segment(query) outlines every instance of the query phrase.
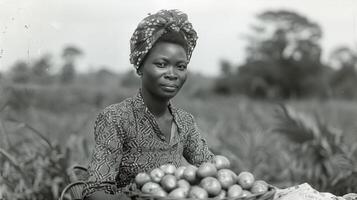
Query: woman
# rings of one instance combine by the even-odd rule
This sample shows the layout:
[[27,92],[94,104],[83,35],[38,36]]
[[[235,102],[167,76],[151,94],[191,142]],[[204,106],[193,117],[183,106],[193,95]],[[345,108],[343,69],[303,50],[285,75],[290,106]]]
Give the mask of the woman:
[[187,15],[177,10],[162,10],[155,14],[150,15],[140,22],[133,35],[130,42],[131,48],[130,61],[134,65],[141,80],[141,87],[135,96],[127,99],[120,103],[112,105],[104,109],[98,116],[95,126],[95,147],[89,167],[90,178],[84,190],[84,195],[90,199],[118,199],[120,189],[132,183],[137,173],[144,171],[149,171],[163,164],[171,163],[177,166],[182,165],[182,156],[190,163],[197,166],[212,159],[213,155],[208,148],[206,141],[200,135],[192,115],[174,106],[170,101],[179,91],[187,79],[187,67],[197,40],[197,35],[191,24],[187,19]]

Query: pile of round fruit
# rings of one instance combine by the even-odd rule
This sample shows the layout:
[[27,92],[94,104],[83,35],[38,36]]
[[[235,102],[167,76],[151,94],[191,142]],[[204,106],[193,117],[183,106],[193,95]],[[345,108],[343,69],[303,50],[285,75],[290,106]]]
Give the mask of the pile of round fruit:
[[236,200],[247,199],[259,199],[259,197],[269,192],[273,192],[272,187],[268,185],[265,181],[259,180],[255,180],[254,176],[249,172],[244,171],[238,174],[229,169],[230,167],[230,161],[225,157],[221,155],[216,155],[212,162],[207,162],[203,163],[198,167],[192,165],[176,167],[171,164],[166,164],[154,169],[150,172],[140,172],[135,178],[136,187],[143,196],[148,196],[157,197],[153,199],[206,199],[210,198],[217,199],[232,199]]

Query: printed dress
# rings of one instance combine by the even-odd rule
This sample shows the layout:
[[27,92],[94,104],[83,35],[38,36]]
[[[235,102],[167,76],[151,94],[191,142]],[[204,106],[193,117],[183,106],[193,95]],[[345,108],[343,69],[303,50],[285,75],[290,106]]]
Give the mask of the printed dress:
[[147,172],[163,164],[171,163],[177,166],[182,165],[182,156],[191,164],[198,166],[203,162],[211,160],[213,156],[207,145],[206,141],[202,138],[192,115],[181,109],[176,108],[170,104],[169,108],[173,116],[173,120],[176,126],[176,132],[169,142],[165,141],[165,137],[161,132],[157,123],[153,115],[145,105],[140,90],[136,95],[121,102],[107,107],[98,116],[95,125],[94,133],[95,141],[95,148],[89,164],[89,168],[90,177],[84,188],[83,195],[87,196],[96,191],[101,190],[113,194],[133,182],[137,173],[142,172]]

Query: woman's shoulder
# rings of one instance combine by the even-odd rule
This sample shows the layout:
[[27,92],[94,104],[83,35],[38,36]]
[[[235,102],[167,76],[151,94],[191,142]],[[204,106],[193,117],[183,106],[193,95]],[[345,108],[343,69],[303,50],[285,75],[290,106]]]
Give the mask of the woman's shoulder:
[[131,112],[132,108],[132,97],[128,98],[127,98],[120,102],[109,105],[104,108],[100,113],[100,115],[110,116],[114,116],[119,117],[127,116],[128,113]]
[[193,114],[192,114],[184,109],[182,108],[173,107],[172,109],[173,109],[179,120],[181,120],[183,122],[188,123],[186,122],[190,123],[193,123],[195,121],[194,118]]

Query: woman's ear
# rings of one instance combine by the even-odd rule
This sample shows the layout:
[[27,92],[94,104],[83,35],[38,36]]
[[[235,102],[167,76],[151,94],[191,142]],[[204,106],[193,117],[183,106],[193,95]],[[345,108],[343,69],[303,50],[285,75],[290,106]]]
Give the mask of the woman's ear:
[[139,67],[136,71],[137,75],[141,77],[143,73],[142,72],[140,68]]

